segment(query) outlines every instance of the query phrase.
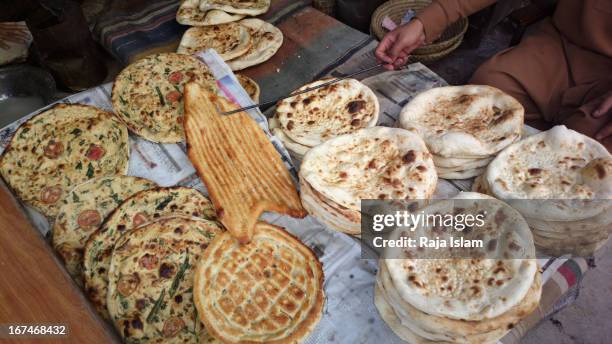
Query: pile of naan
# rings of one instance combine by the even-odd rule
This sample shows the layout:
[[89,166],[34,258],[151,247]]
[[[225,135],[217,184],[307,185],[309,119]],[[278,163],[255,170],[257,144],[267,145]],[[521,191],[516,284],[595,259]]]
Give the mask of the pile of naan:
[[398,128],[374,127],[333,138],[309,150],[304,157],[299,174],[302,204],[309,214],[315,217],[331,229],[359,236],[361,232],[361,199],[376,199],[425,200],[433,196],[437,183],[437,176],[433,162],[423,140],[417,134]]
[[269,0],[253,0],[243,1],[221,0],[186,0],[181,5],[177,13],[177,21],[182,24],[192,26],[184,34],[176,52],[184,54],[194,54],[205,49],[214,49],[233,71],[241,70],[267,61],[276,53],[283,43],[283,33],[273,25],[257,18],[244,18],[248,15],[253,16],[267,12],[270,5]]
[[544,253],[557,256],[565,254],[571,254],[579,256],[591,255],[606,243],[612,226],[612,155],[598,142],[586,136],[562,126],[557,126],[549,130],[532,136],[512,145],[499,154],[491,163],[484,174],[476,179],[473,189],[507,201],[523,214],[532,229],[536,246]]
[[514,98],[493,87],[476,85],[433,88],[419,94],[402,109],[399,119],[399,127],[417,132],[425,141],[433,157],[439,177],[445,179],[466,179],[480,175],[496,154],[512,143],[520,139],[524,121],[524,110],[521,104]]
[[[299,160],[312,148],[334,137],[355,132],[361,129],[376,126],[379,115],[379,105],[376,95],[365,85],[354,79],[346,79],[337,83],[281,100],[276,107],[276,111],[273,117],[269,119],[269,126],[273,134],[282,141],[294,159]],[[303,86],[294,92],[299,92],[322,85],[331,79],[323,79]]]
[[[437,236],[445,237],[461,235],[466,239],[479,238],[485,242],[481,258],[477,258],[476,252],[439,259],[436,255],[415,257],[410,250],[396,248],[386,249],[380,262],[375,288],[375,304],[382,318],[399,337],[410,343],[496,343],[520,321],[534,311],[538,306],[542,290],[540,273],[537,265],[533,240],[527,224],[520,214],[503,202],[477,193],[462,193],[454,199],[439,201],[423,209],[423,214],[433,214],[455,209],[459,200],[462,212],[486,214],[485,227],[459,233],[452,231],[436,231],[421,225],[415,230],[433,240]],[[395,231],[389,239],[397,239],[408,232]]]

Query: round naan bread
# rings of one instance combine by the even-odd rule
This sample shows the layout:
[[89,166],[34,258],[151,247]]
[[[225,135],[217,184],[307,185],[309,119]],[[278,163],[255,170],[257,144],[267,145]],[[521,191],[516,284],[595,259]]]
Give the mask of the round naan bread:
[[214,90],[213,81],[214,79],[205,65],[194,57],[187,55],[168,53],[163,53],[146,57],[127,66],[117,77],[112,89],[112,100],[115,111],[134,133],[154,142],[171,143],[181,142],[184,138],[184,134],[182,122],[183,114],[183,85],[190,81],[198,82]]
[[199,315],[209,332],[224,343],[300,343],[312,332],[321,318],[325,299],[323,285],[324,277],[321,265],[313,251],[283,229],[260,221],[256,226],[252,240],[246,244],[241,244],[227,232],[217,236],[204,253],[195,272],[194,293],[194,301]]
[[62,205],[55,220],[52,230],[52,242],[55,249],[63,259],[66,268],[72,277],[79,283],[81,283],[83,250],[88,239],[98,228],[109,214],[116,208],[122,204],[124,200],[136,193],[157,186],[154,182],[142,178],[127,176],[115,176],[111,177],[101,177],[76,186],[62,201]]
[[446,249],[422,248],[415,251],[407,251],[402,248],[386,248],[382,256],[389,259],[383,260],[394,284],[401,298],[422,312],[435,316],[453,319],[477,321],[498,317],[517,305],[527,294],[533,282],[537,267],[533,237],[525,220],[518,212],[507,204],[489,196],[475,193],[461,193],[452,199],[439,201],[419,210],[425,216],[440,214],[484,214],[484,226],[474,226],[470,231],[441,230],[431,222],[424,224],[420,222],[413,231],[393,231],[388,239],[395,240],[405,236],[415,238],[418,243],[423,236],[432,239],[446,239],[460,236],[467,240],[478,239],[483,241],[485,247],[478,249],[463,249],[460,253]]
[[577,221],[595,216],[610,206],[612,177],[612,156],[602,144],[586,136],[562,126],[557,126],[549,130],[532,136],[512,145],[500,153],[490,164],[484,177],[491,192],[495,197],[506,200],[526,217],[552,221]]
[[[277,105],[275,115],[284,134],[296,142],[305,146],[314,147],[336,136],[352,133],[360,129],[376,126],[379,114],[379,103],[374,93],[365,85],[354,79],[347,79],[316,90],[282,100]],[[317,86],[330,80],[324,79],[302,86],[298,91]]]
[[115,326],[125,342],[170,343],[198,343],[200,336],[204,336],[206,331],[200,322],[193,300],[193,284],[195,267],[211,241],[224,230],[215,222],[192,218],[172,217],[153,222],[128,232],[117,241],[113,252],[108,276],[109,280],[107,299],[108,311]]
[[423,141],[417,134],[398,128],[374,127],[361,130],[355,133],[336,137],[310,150],[305,156],[300,169],[300,178],[305,180],[312,188],[336,204],[351,210],[360,211],[360,199],[408,199],[419,200],[428,199],[433,195],[437,182],[437,175],[430,155]]
[[200,0],[200,10],[205,11],[215,9],[230,13],[241,14],[253,16],[259,15],[267,12],[270,6],[270,0]]
[[197,26],[217,25],[237,21],[245,17],[243,15],[235,14],[231,14],[218,10],[203,11],[199,9],[199,0],[184,0],[181,4],[177,12],[176,18],[177,22],[184,25]]
[[216,25],[195,27],[190,28],[184,33],[176,53],[185,54],[193,54],[208,49],[214,49],[223,60],[227,61],[243,55],[251,48],[252,43],[249,31],[246,27],[234,22]]
[[238,57],[227,62],[228,66],[234,71],[241,70],[264,62],[271,58],[276,53],[283,43],[283,35],[281,31],[273,25],[256,18],[244,19],[238,22],[242,26],[246,27],[251,37],[251,47],[246,53]]
[[57,214],[64,198],[73,187],[95,177],[123,174],[127,172],[129,156],[128,129],[110,113],[91,106],[76,104],[59,104],[31,118],[18,128],[0,158],[0,173],[9,186],[23,202],[34,207],[49,218],[54,218]]
[[91,301],[102,316],[109,320],[106,302],[108,275],[112,252],[116,242],[122,234],[149,222],[164,217],[175,215],[189,216],[211,220],[216,218],[214,207],[210,201],[197,190],[184,187],[159,187],[139,192],[127,199],[111,213],[97,231],[91,235],[84,248],[83,261],[83,274],[85,290]]
[[524,110],[521,104],[514,98],[493,87],[487,86],[468,85],[466,86],[451,86],[434,88],[419,94],[402,109],[399,118],[399,127],[416,131],[423,137],[430,151],[434,154],[445,157],[476,157],[493,155],[520,138],[524,121]]

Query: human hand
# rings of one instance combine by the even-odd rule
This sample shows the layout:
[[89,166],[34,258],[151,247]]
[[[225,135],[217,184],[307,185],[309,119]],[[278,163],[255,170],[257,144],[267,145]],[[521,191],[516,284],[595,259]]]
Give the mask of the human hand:
[[5,49],[11,48],[10,47],[9,43],[27,43],[30,39],[31,36],[26,25],[20,22],[5,22],[0,24],[0,48]]
[[404,25],[400,26],[386,34],[376,49],[375,54],[378,60],[384,63],[384,68],[388,70],[394,70],[406,64],[409,54],[415,49],[424,44],[425,38],[424,28],[422,23],[417,17]]
[[607,116],[608,120],[606,124],[596,133],[595,138],[601,141],[608,137],[612,136],[612,90],[601,97],[600,98],[600,104],[592,114],[593,117],[598,118]]

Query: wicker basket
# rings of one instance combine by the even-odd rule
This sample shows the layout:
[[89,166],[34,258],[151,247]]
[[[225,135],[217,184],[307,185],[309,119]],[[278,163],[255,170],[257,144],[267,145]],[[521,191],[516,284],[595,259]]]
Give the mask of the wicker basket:
[[[430,44],[422,46],[414,50],[413,54],[418,56],[411,59],[423,62],[429,62],[444,57],[454,50],[459,46],[468,27],[468,22],[467,18],[463,18],[450,25],[436,41]],[[429,5],[431,0],[391,0],[378,7],[372,16],[370,30],[380,41],[388,31],[382,27],[382,21],[386,15],[398,24],[406,12],[411,9],[417,11]]]
[[333,16],[335,12],[335,8],[336,0],[313,0],[313,7],[318,10],[330,16]]

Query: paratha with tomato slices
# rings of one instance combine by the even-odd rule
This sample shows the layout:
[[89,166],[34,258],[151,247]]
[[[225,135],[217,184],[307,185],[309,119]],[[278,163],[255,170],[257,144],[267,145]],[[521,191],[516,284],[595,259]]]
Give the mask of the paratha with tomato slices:
[[49,218],[54,218],[62,205],[61,201],[75,186],[95,177],[123,174],[127,172],[129,155],[128,132],[126,126],[115,118],[113,114],[91,106],[76,104],[59,104],[33,117],[21,125],[16,131],[0,159],[0,174],[21,201],[35,208]]
[[[183,88],[185,83],[192,81],[196,82],[214,92],[218,92],[215,80],[205,64],[194,57],[188,55],[172,53],[163,53],[146,57],[126,67],[117,77],[113,86],[112,95],[113,108],[120,119],[125,122],[132,132],[150,141],[165,143],[174,143],[184,141],[183,121]],[[254,81],[244,76],[236,75],[239,81],[255,101],[259,95],[259,88]]]
[[211,241],[224,230],[218,223],[201,219],[192,218],[172,217],[153,222],[126,233],[117,241],[113,252],[108,276],[109,282],[107,298],[108,310],[112,321],[126,343],[198,343],[201,336],[205,336],[206,332],[199,319],[193,299],[193,286],[195,266]]
[[107,216],[126,199],[135,193],[156,186],[154,182],[142,178],[127,176],[115,176],[113,177],[103,177],[78,185],[65,197],[52,229],[53,236],[52,241],[55,249],[64,261],[66,268],[72,277],[80,284],[81,280],[83,249],[90,235],[95,232]]
[[216,9],[229,13],[241,14],[253,16],[259,15],[267,12],[270,6],[270,0],[201,0],[199,6],[202,11],[206,11]]
[[107,309],[106,300],[108,280],[108,273],[113,248],[120,236],[144,224],[166,216],[177,215],[190,216],[212,220],[216,218],[215,210],[211,202],[197,190],[185,187],[159,187],[138,192],[126,200],[110,214],[97,231],[90,237],[85,246],[83,258],[83,274],[85,289],[87,294],[99,313],[105,318],[110,319]]

